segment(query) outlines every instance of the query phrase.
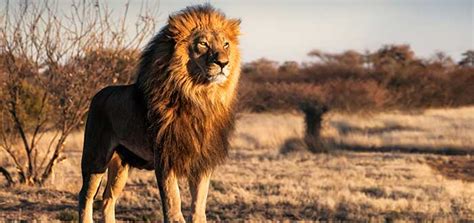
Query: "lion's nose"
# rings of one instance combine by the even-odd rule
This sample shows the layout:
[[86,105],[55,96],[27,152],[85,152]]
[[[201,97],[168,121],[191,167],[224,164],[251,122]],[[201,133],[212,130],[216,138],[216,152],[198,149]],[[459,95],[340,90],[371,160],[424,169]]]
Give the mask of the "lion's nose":
[[214,61],[213,62],[221,67],[222,70],[229,62],[230,61],[226,58],[217,53],[216,54],[214,58]]
[[223,61],[219,61],[217,60],[214,62],[221,67],[222,70],[229,62],[228,60]]

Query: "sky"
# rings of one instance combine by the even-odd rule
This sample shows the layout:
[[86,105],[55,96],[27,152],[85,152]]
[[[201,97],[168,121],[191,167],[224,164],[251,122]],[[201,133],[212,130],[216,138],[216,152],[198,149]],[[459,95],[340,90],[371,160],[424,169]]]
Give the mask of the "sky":
[[[131,14],[138,13],[143,1],[150,7],[155,9],[155,16],[158,22],[158,27],[163,27],[169,14],[191,5],[208,2],[225,13],[228,17],[241,19],[241,46],[243,62],[247,62],[263,57],[281,62],[291,60],[300,62],[312,60],[306,54],[313,49],[317,49],[333,53],[338,53],[350,49],[361,51],[369,50],[373,51],[385,44],[409,44],[418,56],[428,58],[437,51],[443,51],[457,60],[461,59],[461,54],[469,49],[474,49],[474,0],[265,0],[261,1],[253,0],[208,0],[204,1],[196,0],[129,0]],[[109,7],[116,11],[122,10],[126,0],[108,0]],[[62,8],[70,7],[69,0],[59,0]]]

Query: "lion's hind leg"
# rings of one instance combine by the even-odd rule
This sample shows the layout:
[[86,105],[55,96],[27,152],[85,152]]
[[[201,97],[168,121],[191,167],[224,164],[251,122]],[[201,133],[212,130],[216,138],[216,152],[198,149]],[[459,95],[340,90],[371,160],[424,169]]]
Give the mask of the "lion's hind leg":
[[[88,162],[91,160],[86,160],[83,155],[82,166],[82,172],[83,182],[82,187],[79,193],[79,222],[89,223],[93,223],[93,205],[94,199],[98,191],[104,174],[106,170],[107,160],[108,157],[101,161]],[[98,157],[98,154],[89,154],[86,148],[84,151],[85,157]]]
[[97,111],[97,106],[92,103],[86,126],[83,151],[81,165],[83,184],[79,196],[79,222],[93,222],[93,206],[94,198],[99,188],[103,176],[107,168],[107,166],[112,157],[114,149],[117,145],[112,139],[112,135],[110,131],[110,126],[108,126],[106,122],[101,122],[96,120],[105,119]]
[[86,223],[93,223],[93,204],[94,198],[97,192],[101,182],[104,173],[93,173],[95,174],[87,173],[83,173],[83,184],[81,190],[79,194],[79,221]]
[[106,223],[115,222],[115,206],[116,202],[122,191],[125,186],[128,176],[129,166],[127,163],[123,162],[119,155],[115,152],[108,166],[108,176],[107,185],[103,195],[103,218]]

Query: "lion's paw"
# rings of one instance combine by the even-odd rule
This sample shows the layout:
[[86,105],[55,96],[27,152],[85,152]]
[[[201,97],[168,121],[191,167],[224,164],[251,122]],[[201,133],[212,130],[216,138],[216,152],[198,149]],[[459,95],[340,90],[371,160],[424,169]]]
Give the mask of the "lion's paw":
[[193,214],[191,220],[191,222],[196,223],[205,223],[207,222],[206,217],[206,215],[203,215]]

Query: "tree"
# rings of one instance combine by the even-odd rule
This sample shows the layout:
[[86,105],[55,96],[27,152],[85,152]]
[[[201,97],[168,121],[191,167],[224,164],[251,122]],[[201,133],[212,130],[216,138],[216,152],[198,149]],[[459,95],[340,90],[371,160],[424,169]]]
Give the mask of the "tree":
[[340,64],[342,64],[351,67],[359,67],[363,66],[364,60],[364,59],[363,55],[358,52],[354,50],[348,50],[340,54],[338,54],[334,56],[336,61]]
[[282,74],[297,74],[299,71],[299,64],[295,61],[285,61],[283,64],[278,67],[278,72]]
[[[56,164],[67,157],[62,156],[65,141],[72,131],[79,128],[82,124],[92,96],[101,87],[118,81],[129,82],[134,63],[137,59],[137,50],[143,40],[154,31],[155,20],[145,12],[138,17],[135,34],[127,31],[126,20],[127,2],[123,16],[115,20],[110,17],[111,13],[106,6],[92,1],[71,1],[72,10],[70,15],[62,16],[57,11],[56,2],[51,1],[37,2],[21,2],[12,8],[8,1],[0,16],[0,57],[0,71],[3,81],[0,90],[1,99],[0,106],[0,151],[6,154],[13,168],[2,166],[0,170],[9,184],[43,185],[51,175]],[[53,137],[45,137],[46,132],[53,132]],[[45,142],[46,147],[40,147],[40,141]]]
[[243,69],[242,69],[244,73],[260,75],[263,74],[273,75],[277,73],[278,66],[278,62],[266,59],[267,58],[261,58],[246,64],[244,64]]
[[359,67],[363,66],[364,62],[364,58],[363,55],[358,52],[354,50],[348,50],[341,53],[328,53],[318,50],[313,50],[308,53],[308,55],[312,57],[316,57],[321,63],[328,64],[341,65],[351,67]]
[[327,53],[322,51],[318,49],[314,49],[308,53],[308,56],[317,58],[320,62],[325,63],[325,64],[333,62],[333,58],[332,54]]
[[463,56],[463,57],[459,63],[459,65],[464,66],[470,67],[474,67],[474,50],[468,50],[462,54]]
[[453,68],[455,65],[454,60],[444,52],[442,51],[436,51],[427,62],[428,66],[430,66],[431,69],[439,69],[444,70],[448,68]]
[[385,45],[376,52],[376,53],[372,55],[372,61],[375,69],[379,70],[388,71],[392,72],[402,67],[406,67],[414,65],[418,66],[422,65],[421,61],[415,57],[415,54],[409,45],[404,44],[400,45],[393,44],[391,45]]

